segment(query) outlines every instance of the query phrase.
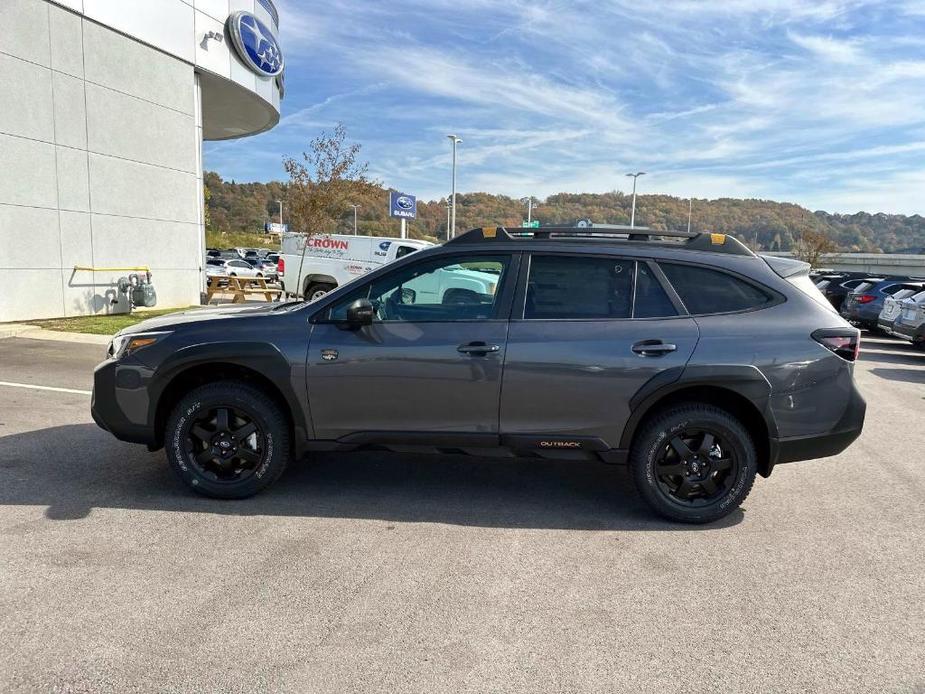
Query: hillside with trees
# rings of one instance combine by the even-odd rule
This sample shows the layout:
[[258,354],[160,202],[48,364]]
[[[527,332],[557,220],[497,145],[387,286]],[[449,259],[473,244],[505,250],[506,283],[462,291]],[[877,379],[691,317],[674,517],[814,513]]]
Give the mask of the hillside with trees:
[[[366,176],[367,165],[359,160],[360,145],[348,143],[346,131],[340,124],[330,133],[321,133],[299,158],[286,158],[283,165],[290,178],[288,182],[244,183],[223,180],[217,172],[205,172],[206,227],[212,241],[230,235],[261,231],[266,221],[278,221],[278,201],[283,201],[284,217],[291,231],[321,233],[351,233],[353,229],[353,204],[358,205],[358,233],[373,235],[397,235],[400,222],[388,218],[388,188]],[[722,198],[713,200],[693,199],[692,231],[713,231],[737,236],[749,246],[763,250],[793,250],[810,245],[839,251],[902,253],[925,253],[925,218],[919,215],[908,216],[866,212],[844,215],[809,210],[792,203],[755,199]],[[535,202],[533,218],[543,224],[572,224],[583,218],[597,223],[630,224],[631,195],[616,191],[607,193],[559,193]],[[457,194],[457,231],[485,225],[519,225],[526,215],[526,203],[510,197],[484,192]],[[687,228],[689,200],[657,194],[637,196],[636,224],[658,230]],[[447,235],[447,200],[418,201],[418,218],[408,224],[411,237],[442,241]]]

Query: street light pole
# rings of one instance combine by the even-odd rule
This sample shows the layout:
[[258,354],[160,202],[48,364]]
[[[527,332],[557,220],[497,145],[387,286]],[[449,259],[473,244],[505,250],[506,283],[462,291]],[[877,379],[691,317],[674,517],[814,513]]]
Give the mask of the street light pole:
[[626,176],[634,178],[633,186],[632,201],[631,222],[630,226],[632,229],[635,225],[635,218],[636,196],[636,188],[637,180],[639,176],[645,175],[645,172],[637,172],[635,173],[627,173]]
[[689,214],[687,226],[687,232],[690,233],[691,229],[692,206],[692,198],[689,198]]
[[280,231],[282,231],[283,219],[283,202],[280,200],[275,201],[278,203],[279,207],[279,223],[281,228]]
[[447,228],[446,232],[448,241],[450,238],[451,210],[451,206],[450,199],[448,196],[446,205],[447,215]]
[[351,204],[353,205],[349,205],[353,208],[354,216],[354,236],[358,235],[357,234],[357,209],[361,206],[357,204]]
[[448,234],[449,238],[455,238],[456,216],[456,191],[457,145],[463,141],[455,134],[446,135],[452,142],[453,147],[452,152],[452,181],[451,204],[451,219]]
[[526,202],[528,212],[527,223],[529,227],[532,222],[532,196],[528,196],[521,201]]

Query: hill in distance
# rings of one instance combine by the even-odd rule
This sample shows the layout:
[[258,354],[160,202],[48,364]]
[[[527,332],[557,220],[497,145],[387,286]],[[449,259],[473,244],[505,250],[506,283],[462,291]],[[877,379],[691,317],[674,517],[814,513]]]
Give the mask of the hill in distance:
[[[842,252],[925,253],[925,219],[920,215],[913,216],[863,212],[847,215],[808,210],[796,204],[757,199],[720,198],[712,200],[694,198],[691,231],[712,231],[734,235],[749,245],[764,250],[789,250],[802,231],[813,230],[828,235]],[[265,221],[278,221],[278,200],[284,200],[284,219],[287,183],[239,183],[223,180],[216,172],[206,172],[205,177],[208,217],[206,227],[213,231],[248,232],[262,230]],[[558,193],[536,203],[532,217],[544,224],[571,224],[586,218],[598,223],[630,224],[631,196],[620,191],[600,194],[578,193]],[[519,226],[526,217],[526,205],[518,199],[487,193],[457,194],[457,231],[490,224]],[[657,230],[686,229],[688,220],[688,200],[665,195],[637,195],[636,224]],[[388,188],[375,186],[371,195],[359,201],[358,228],[360,234],[397,236],[400,222],[388,218]],[[446,200],[418,201],[418,218],[408,225],[412,238],[446,239],[447,219]],[[347,207],[335,228],[323,230],[330,233],[353,233],[353,209]]]

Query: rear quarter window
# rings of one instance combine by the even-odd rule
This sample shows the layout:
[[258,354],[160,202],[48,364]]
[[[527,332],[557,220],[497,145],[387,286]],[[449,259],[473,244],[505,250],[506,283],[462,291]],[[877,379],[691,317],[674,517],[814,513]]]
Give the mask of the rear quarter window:
[[725,313],[756,309],[768,304],[774,299],[770,294],[747,282],[725,272],[698,266],[660,262],[659,265],[691,314],[708,314]]

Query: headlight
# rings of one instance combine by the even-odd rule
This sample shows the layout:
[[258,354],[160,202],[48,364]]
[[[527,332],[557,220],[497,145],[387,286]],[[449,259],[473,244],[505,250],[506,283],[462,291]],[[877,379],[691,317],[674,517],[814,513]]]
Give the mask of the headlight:
[[114,336],[111,342],[107,353],[110,358],[118,359],[130,355],[139,350],[149,346],[171,333],[167,332],[147,332],[149,333],[119,334]]

